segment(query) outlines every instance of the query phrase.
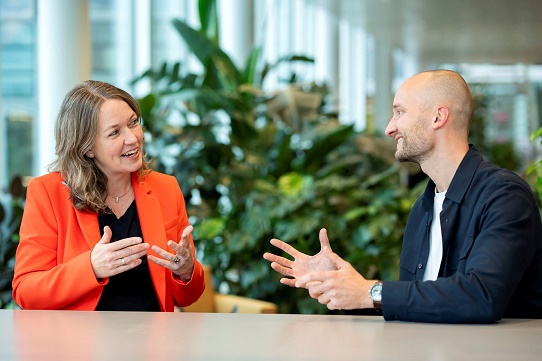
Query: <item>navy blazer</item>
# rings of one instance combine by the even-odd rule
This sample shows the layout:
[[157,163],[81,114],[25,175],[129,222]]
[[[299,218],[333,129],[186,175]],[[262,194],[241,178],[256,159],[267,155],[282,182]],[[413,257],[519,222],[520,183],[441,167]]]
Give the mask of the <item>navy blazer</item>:
[[516,174],[485,161],[472,144],[460,165],[448,189],[440,216],[443,241],[443,255],[439,276],[435,281],[422,281],[429,252],[430,228],[433,216],[433,204],[435,185],[430,179],[425,191],[415,203],[406,225],[400,262],[400,281],[384,281],[382,297],[382,313],[386,320],[461,323],[483,323],[496,321],[504,317],[517,318],[542,318],[542,227],[539,209],[534,195],[528,184]]

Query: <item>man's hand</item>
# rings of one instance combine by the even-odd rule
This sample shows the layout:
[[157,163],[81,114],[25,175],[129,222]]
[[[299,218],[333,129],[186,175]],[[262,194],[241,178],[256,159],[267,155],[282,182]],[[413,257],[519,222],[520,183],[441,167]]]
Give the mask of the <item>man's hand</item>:
[[348,310],[352,309],[369,308],[373,308],[373,303],[369,296],[368,291],[375,281],[367,280],[353,268],[351,264],[345,261],[334,253],[330,253],[329,259],[337,268],[337,270],[309,273],[299,278],[295,284],[296,287],[300,287],[307,288],[311,297],[318,300],[319,303],[326,305],[331,310],[340,309],[344,309]]
[[271,253],[266,252],[262,257],[271,262],[271,267],[276,271],[286,277],[281,279],[280,282],[291,287],[296,287],[296,280],[304,276],[313,272],[336,270],[337,268],[333,262],[331,256],[333,253],[331,249],[326,229],[321,229],[319,235],[321,246],[321,251],[312,257],[300,252],[288,244],[278,239],[273,239],[269,242],[294,258],[293,261]]

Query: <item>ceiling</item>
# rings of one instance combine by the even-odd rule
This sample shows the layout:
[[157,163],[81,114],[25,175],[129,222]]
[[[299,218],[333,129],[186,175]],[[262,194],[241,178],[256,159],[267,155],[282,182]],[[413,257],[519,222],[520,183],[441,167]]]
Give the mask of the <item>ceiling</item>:
[[422,66],[457,63],[526,64],[542,64],[542,0],[314,0],[314,2],[326,7],[341,18],[364,28],[376,36],[376,41],[386,41],[392,46],[400,47],[415,55]]

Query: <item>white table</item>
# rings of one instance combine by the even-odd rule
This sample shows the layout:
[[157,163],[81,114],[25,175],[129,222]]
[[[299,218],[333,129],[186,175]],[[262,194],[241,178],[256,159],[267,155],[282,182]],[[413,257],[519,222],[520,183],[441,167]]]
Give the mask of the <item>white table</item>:
[[491,325],[458,325],[388,322],[379,317],[300,315],[168,313],[51,311],[26,311],[0,310],[0,360],[206,360],[248,360],[252,361],[271,360],[417,360],[496,360],[517,361],[542,360],[542,320],[505,320]]

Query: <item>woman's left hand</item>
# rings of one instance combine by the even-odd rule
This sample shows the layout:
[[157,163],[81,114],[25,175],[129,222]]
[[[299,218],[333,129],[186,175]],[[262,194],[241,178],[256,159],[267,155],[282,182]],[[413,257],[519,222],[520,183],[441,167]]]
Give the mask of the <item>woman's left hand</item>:
[[193,230],[193,226],[189,226],[184,229],[179,244],[171,240],[168,241],[168,246],[177,253],[173,254],[155,245],[151,246],[153,251],[162,257],[162,258],[151,255],[148,256],[148,260],[169,269],[183,281],[187,282],[191,279],[194,267],[194,259],[190,245],[190,235]]

